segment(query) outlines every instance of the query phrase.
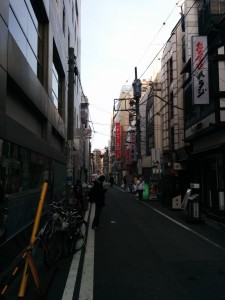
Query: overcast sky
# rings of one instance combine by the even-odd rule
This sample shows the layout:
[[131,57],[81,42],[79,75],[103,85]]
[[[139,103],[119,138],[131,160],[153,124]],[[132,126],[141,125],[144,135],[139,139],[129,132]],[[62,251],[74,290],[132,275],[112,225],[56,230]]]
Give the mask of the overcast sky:
[[110,123],[113,112],[114,99],[119,97],[122,86],[126,84],[132,84],[134,77],[134,70],[136,66],[139,79],[153,79],[160,61],[160,50],[169,38],[172,30],[180,18],[180,7],[176,4],[181,1],[170,0],[81,0],[81,81],[84,93],[88,97],[90,105],[90,119],[92,122],[91,126],[94,131],[92,135],[92,150],[97,148],[104,149],[108,144],[110,137]]

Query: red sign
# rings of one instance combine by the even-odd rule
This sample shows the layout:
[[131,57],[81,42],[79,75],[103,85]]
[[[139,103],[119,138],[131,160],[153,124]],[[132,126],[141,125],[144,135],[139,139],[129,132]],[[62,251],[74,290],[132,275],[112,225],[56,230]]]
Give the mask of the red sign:
[[118,121],[115,125],[116,129],[115,144],[115,149],[116,159],[122,158],[121,157],[121,147],[120,132],[120,124]]

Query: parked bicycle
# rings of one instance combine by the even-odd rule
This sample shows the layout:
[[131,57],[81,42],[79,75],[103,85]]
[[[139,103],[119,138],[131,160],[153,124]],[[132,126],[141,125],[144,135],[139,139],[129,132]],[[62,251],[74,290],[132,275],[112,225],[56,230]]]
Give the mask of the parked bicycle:
[[74,208],[67,204],[60,202],[53,202],[49,205],[50,211],[50,215],[45,225],[43,230],[44,236],[44,240],[49,250],[44,252],[44,261],[47,265],[51,265],[55,263],[62,255],[66,256],[77,251],[81,249],[85,246],[86,241],[87,229],[87,222],[83,219],[82,212],[79,208]]

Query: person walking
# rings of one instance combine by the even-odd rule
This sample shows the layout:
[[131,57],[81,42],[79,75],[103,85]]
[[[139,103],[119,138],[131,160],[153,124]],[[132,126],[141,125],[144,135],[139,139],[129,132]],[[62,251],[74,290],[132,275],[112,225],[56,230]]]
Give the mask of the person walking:
[[137,187],[138,197],[139,201],[142,201],[143,197],[144,183],[144,181],[142,177],[141,176],[137,182]]
[[90,202],[94,202],[95,204],[95,214],[92,225],[92,229],[96,230],[99,229],[99,225],[100,217],[102,210],[102,209],[105,205],[105,194],[107,190],[105,188],[104,190],[103,184],[105,180],[105,176],[103,175],[102,175],[97,179],[99,180],[94,181],[94,186],[91,188],[89,198],[90,198]]

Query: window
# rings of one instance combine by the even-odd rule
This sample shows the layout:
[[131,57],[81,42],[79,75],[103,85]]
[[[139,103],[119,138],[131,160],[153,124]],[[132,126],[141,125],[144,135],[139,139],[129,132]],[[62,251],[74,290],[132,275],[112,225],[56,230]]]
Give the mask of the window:
[[74,3],[72,3],[72,22],[74,25]]
[[68,55],[69,57],[69,53],[70,43],[70,32],[68,28]]
[[10,0],[9,13],[9,29],[16,42],[32,69],[42,83],[43,75],[43,64],[42,60],[43,52],[43,28],[42,24],[38,22],[35,12],[30,1],[31,0]]
[[76,7],[76,15],[78,21],[79,12],[78,14],[78,9],[77,0],[76,1],[75,3]]
[[182,32],[185,32],[185,16],[182,12],[181,17],[181,24]]
[[170,120],[172,119],[174,115],[174,111],[173,109],[174,105],[173,92],[171,92],[169,96],[169,101],[168,105],[169,103],[168,107],[169,119]]
[[66,16],[65,11],[65,5],[63,2],[63,11],[62,22],[62,26],[63,32],[65,35],[65,14]]
[[169,131],[169,148],[170,150],[174,150],[174,140],[175,142],[174,137],[174,127],[171,127]]
[[169,61],[169,75],[170,85],[172,83],[173,79],[173,58],[171,57]]
[[57,109],[58,109],[59,92],[59,78],[58,73],[55,67],[54,62],[52,64],[52,92],[53,102]]
[[217,1],[215,0],[210,2],[212,3],[210,4],[211,8],[211,13],[214,14],[221,14],[225,12],[225,2],[223,1],[217,0]]
[[49,169],[49,159],[37,153],[35,153],[24,148],[6,141],[0,139],[0,178],[3,183],[5,193],[9,195],[11,194],[20,193],[32,189],[41,187],[45,179],[46,173]]
[[186,47],[185,38],[185,34],[182,38],[182,62],[185,63],[186,61]]
[[167,76],[168,86],[170,86],[173,80],[173,62],[172,55],[169,60],[167,62]]
[[61,116],[63,117],[63,109],[64,105],[63,104],[64,100],[65,86],[65,76],[61,62],[59,56],[55,42],[53,42],[53,53],[52,72],[52,100],[56,108]]

